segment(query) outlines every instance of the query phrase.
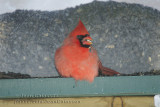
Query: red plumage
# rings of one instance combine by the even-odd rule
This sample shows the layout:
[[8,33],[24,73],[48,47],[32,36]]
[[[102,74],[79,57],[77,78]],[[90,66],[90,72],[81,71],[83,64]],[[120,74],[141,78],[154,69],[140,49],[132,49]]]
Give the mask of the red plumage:
[[81,21],[80,20],[77,26],[65,39],[61,47],[56,50],[55,57],[55,65],[60,75],[64,77],[72,77],[76,80],[86,80],[90,82],[93,82],[94,78],[98,75],[98,70],[100,69],[104,75],[110,75],[119,74],[119,73],[108,68],[103,67],[99,59],[96,51],[91,45],[92,38],[90,37],[88,32],[85,27]]

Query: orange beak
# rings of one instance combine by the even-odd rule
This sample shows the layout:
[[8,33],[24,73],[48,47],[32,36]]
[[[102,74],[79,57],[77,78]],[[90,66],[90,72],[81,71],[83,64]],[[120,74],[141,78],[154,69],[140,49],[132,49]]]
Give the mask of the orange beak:
[[90,37],[86,37],[82,40],[83,44],[89,45],[92,45],[92,38]]

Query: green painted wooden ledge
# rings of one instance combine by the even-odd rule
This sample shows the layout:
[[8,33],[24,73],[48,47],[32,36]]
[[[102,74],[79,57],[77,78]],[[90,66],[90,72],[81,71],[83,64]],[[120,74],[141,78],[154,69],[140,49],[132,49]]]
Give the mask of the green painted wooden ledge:
[[116,77],[96,77],[93,83],[89,83],[85,81],[79,81],[76,85],[73,78],[47,78],[19,79],[0,79],[0,98],[26,98],[55,97],[80,97],[87,96],[85,97],[94,96],[121,96],[142,95],[152,95],[159,94],[160,92],[160,76],[120,76]]

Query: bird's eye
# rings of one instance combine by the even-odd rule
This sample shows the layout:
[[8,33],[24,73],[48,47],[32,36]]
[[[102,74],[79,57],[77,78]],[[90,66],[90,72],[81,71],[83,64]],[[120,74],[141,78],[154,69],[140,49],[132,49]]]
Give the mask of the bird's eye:
[[83,36],[87,37],[90,35],[86,34]]
[[82,39],[82,35],[77,35],[77,39]]
[[83,35],[77,35],[77,39],[82,40],[84,38],[90,36],[87,34]]

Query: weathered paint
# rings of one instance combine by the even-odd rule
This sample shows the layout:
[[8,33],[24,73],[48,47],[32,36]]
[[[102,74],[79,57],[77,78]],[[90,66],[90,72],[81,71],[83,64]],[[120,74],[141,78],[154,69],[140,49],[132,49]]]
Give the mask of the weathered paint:
[[81,97],[88,96],[86,97],[93,96],[120,96],[141,95],[154,95],[160,93],[160,76],[121,76],[117,77],[97,77],[92,84],[85,81],[78,81],[76,85],[75,82],[73,78],[52,78],[22,79],[1,79],[0,82],[0,98],[22,98],[49,97]]

